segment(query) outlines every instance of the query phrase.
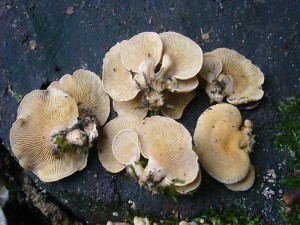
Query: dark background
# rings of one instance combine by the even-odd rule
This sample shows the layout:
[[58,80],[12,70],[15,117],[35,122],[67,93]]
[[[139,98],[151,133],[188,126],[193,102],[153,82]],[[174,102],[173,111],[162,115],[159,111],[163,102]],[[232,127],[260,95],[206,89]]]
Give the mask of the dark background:
[[[246,192],[235,193],[228,190],[221,184],[213,180],[202,170],[203,179],[200,189],[191,196],[180,196],[176,202],[159,195],[151,195],[123,173],[114,175],[105,171],[99,162],[96,149],[92,149],[85,169],[61,181],[50,183],[42,183],[33,175],[29,173],[36,185],[74,214],[87,223],[104,223],[108,220],[118,221],[137,215],[158,218],[190,218],[207,213],[210,207],[222,211],[233,207],[246,209],[251,215],[262,215],[262,224],[271,224],[275,221],[280,221],[278,201],[284,191],[279,182],[284,169],[284,158],[272,144],[272,137],[276,132],[277,115],[276,110],[277,104],[282,100],[300,93],[300,76],[299,72],[300,54],[299,46],[300,28],[299,22],[300,14],[300,0],[254,0],[236,1],[232,0],[166,1],[151,0],[147,1],[104,1],[99,0],[85,1],[49,1],[45,0],[25,1],[14,1],[0,0],[0,138],[2,143],[1,151],[10,150],[9,131],[15,118],[18,105],[16,94],[24,95],[35,89],[46,88],[48,84],[67,73],[71,73],[80,68],[86,68],[101,76],[102,61],[106,52],[115,44],[140,32],[147,31],[163,32],[174,31],[189,37],[201,46],[205,53],[221,46],[233,49],[244,55],[260,68],[265,75],[265,82],[263,86],[265,94],[258,107],[252,110],[240,107],[243,118],[253,120],[257,143],[250,157],[256,169],[257,177],[253,188]],[[209,105],[209,100],[204,91],[199,88],[196,97],[189,105],[180,121],[193,134],[198,117]],[[137,212],[131,209],[128,200],[134,201],[137,207]],[[209,32],[209,40],[203,40],[200,34]],[[70,5],[75,12],[69,14],[65,11]],[[268,199],[264,194],[266,189],[272,191]],[[275,178],[270,175],[272,168],[276,174]],[[118,212],[118,216],[113,216],[112,212]],[[112,111],[111,118],[117,115]],[[31,44],[35,42],[36,47]]]

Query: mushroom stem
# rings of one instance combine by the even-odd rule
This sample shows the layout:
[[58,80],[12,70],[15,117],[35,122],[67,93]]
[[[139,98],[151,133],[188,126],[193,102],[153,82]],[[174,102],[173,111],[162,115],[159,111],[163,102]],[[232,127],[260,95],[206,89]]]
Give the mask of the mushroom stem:
[[234,85],[234,81],[231,75],[221,74],[219,76],[210,83],[207,86],[205,90],[208,95],[210,99],[211,104],[212,103],[214,102],[221,103],[224,97],[231,95],[233,93]]
[[255,135],[252,134],[252,129],[253,125],[251,121],[247,119],[246,119],[244,123],[244,125],[241,129],[242,133],[242,137],[240,141],[240,147],[241,149],[245,149],[248,152],[252,152],[253,145],[255,144],[255,140],[254,139]]
[[96,137],[98,137],[97,124],[97,120],[94,114],[90,113],[90,111],[85,108],[81,108],[81,115],[85,117],[79,118],[78,122],[72,127],[65,130],[61,130],[55,133],[51,136],[52,150],[52,154],[55,158],[59,158],[63,153],[71,151],[76,151],[80,153],[83,153],[87,155],[88,151]]

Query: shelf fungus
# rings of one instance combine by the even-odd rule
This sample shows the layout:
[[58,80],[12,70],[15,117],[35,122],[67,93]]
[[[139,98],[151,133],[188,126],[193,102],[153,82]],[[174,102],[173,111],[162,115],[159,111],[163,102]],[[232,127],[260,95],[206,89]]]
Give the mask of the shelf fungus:
[[155,112],[160,111],[166,116],[176,119],[180,118],[185,107],[195,97],[195,90],[198,85],[197,73],[201,70],[203,59],[202,49],[194,42],[190,39],[180,34],[173,32],[166,32],[159,34],[152,32],[144,32],[134,36],[130,40],[125,40],[113,46],[105,56],[103,63],[103,83],[104,89],[113,100],[113,105],[118,115],[133,114],[143,118],[146,116],[149,110]]
[[67,74],[62,77],[59,81],[54,81],[49,85],[63,91],[75,99],[79,109],[80,116],[88,111],[95,115],[99,125],[103,125],[108,118],[110,110],[110,103],[108,95],[104,92],[102,82],[99,76],[92,72],[87,70],[79,69],[72,74],[74,75]]
[[140,139],[141,152],[144,158],[148,159],[147,164],[138,181],[147,188],[155,192],[157,187],[174,185],[175,187],[183,187],[195,181],[199,175],[200,170],[199,169],[198,158],[193,149],[191,136],[184,126],[170,118],[155,116],[150,118],[146,118],[143,122],[138,131],[139,141]]
[[207,84],[205,89],[210,99],[211,103],[216,102],[221,103],[225,97],[230,104],[238,105],[260,100],[265,92],[261,89],[264,82],[264,76],[260,69],[243,56],[236,51],[225,48],[218,48],[213,51],[205,53],[202,67],[199,74],[202,79],[206,80]]
[[203,112],[198,119],[194,134],[194,140],[197,154],[198,154],[201,164],[206,171],[215,179],[225,184],[232,184],[240,181],[248,175],[251,176],[253,171],[249,170],[251,166],[250,162],[249,155],[255,142],[252,132],[252,124],[250,120],[245,120],[244,126],[241,126],[242,122],[241,114],[235,106],[225,103],[219,104],[210,107]]
[[100,134],[100,138],[98,144],[98,156],[101,163],[104,168],[108,171],[112,173],[117,173],[121,171],[126,167],[135,166],[141,168],[134,162],[139,160],[140,154],[140,150],[138,141],[137,132],[138,128],[143,121],[136,116],[132,115],[123,115],[116,118],[108,122],[103,128]]
[[67,75],[63,76],[59,81],[52,82],[50,86],[45,90],[35,90],[26,95],[21,102],[17,112],[17,118],[12,127],[10,133],[10,139],[12,150],[22,167],[31,171],[39,177],[41,181],[48,182],[53,182],[68,176],[85,167],[87,162],[88,151],[98,136],[97,126],[105,122],[108,116],[109,110],[109,98],[102,88],[102,84],[100,78],[92,72],[84,70],[76,70],[73,76]]

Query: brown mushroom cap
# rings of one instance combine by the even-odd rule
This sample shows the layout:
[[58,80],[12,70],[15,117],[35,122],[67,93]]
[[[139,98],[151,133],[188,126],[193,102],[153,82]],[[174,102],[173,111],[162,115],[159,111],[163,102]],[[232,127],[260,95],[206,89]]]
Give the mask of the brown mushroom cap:
[[264,76],[258,67],[251,63],[251,61],[247,59],[236,51],[225,48],[218,48],[208,54],[218,57],[222,62],[222,74],[226,75],[230,75],[233,79],[233,84],[232,93],[226,97],[228,102],[235,105],[247,103],[253,101],[257,101],[261,99],[264,93],[262,89],[262,85],[264,82]]
[[204,57],[203,64],[200,71],[199,75],[205,80],[209,83],[210,83],[221,73],[222,69],[222,61],[216,56],[208,53],[204,53]]
[[176,187],[176,191],[181,194],[188,194],[192,192],[193,191],[194,191],[200,186],[201,182],[201,171],[199,168],[198,174],[195,180],[188,184],[183,186],[178,186]]
[[31,171],[39,177],[43,182],[50,182],[58,180],[68,176],[72,174],[78,170],[82,170],[86,166],[87,156],[76,151],[70,151],[58,158],[55,158],[52,154],[51,136],[55,133],[61,130],[72,127],[77,122],[78,112],[78,108],[75,100],[67,94],[62,91],[52,87],[50,87],[46,90],[39,90],[33,91],[25,96],[19,106],[17,119],[14,123],[10,131],[10,141],[13,153],[19,161],[20,165],[24,168]]
[[143,61],[149,58],[153,59],[154,63],[154,68],[160,62],[163,47],[162,42],[158,34],[154,32],[144,32],[136,35],[129,39],[125,44],[121,51],[121,59],[123,64],[128,70],[133,72],[138,73],[141,65]]
[[107,52],[103,61],[103,76],[102,74],[104,90],[115,100],[118,101],[127,101],[133,99],[137,95],[140,90],[137,87],[135,82],[132,78],[131,72],[122,64],[121,57],[121,50],[128,41],[126,40],[118,43],[114,46]]
[[112,147],[113,141],[117,134],[121,131],[125,129],[130,129],[136,132],[142,121],[142,120],[135,116],[131,115],[122,115],[124,116],[119,116],[116,118],[108,122],[103,128],[100,134],[100,136],[98,144],[98,156],[101,163],[104,168],[108,171],[113,173],[117,173],[124,169],[125,167],[124,165],[117,161],[114,155],[113,154]]
[[168,180],[176,182],[176,180],[183,181],[175,185],[182,186],[195,180],[199,170],[198,159],[197,155],[193,150],[191,136],[184,126],[172,119],[158,116],[153,116],[153,117],[145,119],[138,130],[138,134],[140,142],[142,155],[149,160],[147,165],[144,171],[158,170],[163,169],[162,173]]
[[233,191],[246,191],[250,189],[253,185],[255,181],[255,170],[253,165],[251,163],[249,171],[245,178],[244,178],[240,181],[236,183],[230,184],[225,184],[225,186],[229,189]]
[[73,97],[76,101],[79,107],[81,106],[88,107],[96,117],[101,126],[106,122],[109,115],[110,109],[110,103],[108,95],[104,92],[101,79],[96,74],[92,72],[87,70],[79,69],[73,73],[73,75],[68,74],[63,76],[59,81],[52,82],[51,86],[61,90]]
[[162,67],[165,71],[165,77],[174,77],[178,79],[184,80],[189,79],[197,75],[201,68],[203,61],[203,54],[202,50],[199,45],[198,45],[193,41],[187,37],[178,33],[174,32],[165,32],[159,34],[163,44],[163,50]]
[[254,141],[249,128],[249,132],[244,132],[243,128],[240,130],[242,120],[240,112],[235,106],[223,103],[225,104],[218,104],[210,107],[201,114],[197,122],[194,135],[194,139],[196,150],[200,160],[200,162],[203,167],[212,177],[221,182],[227,184],[235,183],[243,179],[247,174],[249,170],[250,164],[248,153],[251,149]]
[[164,115],[171,118],[176,119],[182,118],[181,117],[182,115],[184,110],[191,100],[195,97],[196,93],[196,90],[193,90],[193,91],[185,93],[176,93],[166,92],[165,95],[165,100],[166,104],[163,106],[161,110]]
[[140,158],[140,153],[139,142],[137,133],[132,130],[128,129],[123,129],[125,130],[122,130],[117,134],[113,140],[112,146],[112,150],[113,154],[117,160],[118,161],[122,164],[125,165],[130,165],[139,160]]
[[117,101],[113,100],[113,107],[119,116],[124,115],[129,115],[131,114],[136,116],[142,119],[147,115],[148,109],[149,108],[140,108],[140,105],[142,101],[143,95],[142,93],[139,93],[136,97],[131,100],[127,101]]

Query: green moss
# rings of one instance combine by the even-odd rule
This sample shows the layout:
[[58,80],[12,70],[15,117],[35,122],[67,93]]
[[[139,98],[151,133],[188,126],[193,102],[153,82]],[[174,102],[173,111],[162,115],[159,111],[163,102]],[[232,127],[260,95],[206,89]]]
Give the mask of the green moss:
[[9,85],[8,88],[8,92],[11,93],[12,96],[18,103],[21,102],[21,101],[23,97],[23,96],[15,91],[11,88],[11,85]]
[[58,137],[57,137],[54,143],[60,146],[59,154],[62,154],[67,152],[76,151],[83,153],[87,158],[88,154],[88,147],[84,146],[75,146],[68,143],[65,137],[61,136],[60,136]]
[[172,184],[168,186],[159,186],[157,189],[158,193],[167,198],[169,198],[173,200],[175,202],[177,202],[177,197],[179,193],[176,190],[176,186],[173,184]]
[[[287,188],[287,189],[299,187],[300,185],[300,95],[289,99],[285,102],[281,103],[278,108],[279,112],[280,120],[278,128],[279,133],[276,134],[274,138],[274,143],[276,147],[283,153],[286,160],[287,170],[282,176],[281,181]],[[280,199],[280,210],[283,218],[285,219],[286,223],[291,225],[296,224],[300,221],[300,202],[291,207],[291,213],[287,214],[286,212],[284,203]]]

